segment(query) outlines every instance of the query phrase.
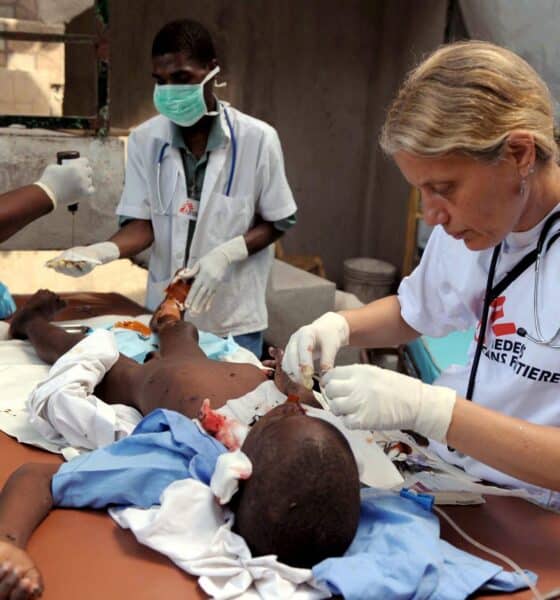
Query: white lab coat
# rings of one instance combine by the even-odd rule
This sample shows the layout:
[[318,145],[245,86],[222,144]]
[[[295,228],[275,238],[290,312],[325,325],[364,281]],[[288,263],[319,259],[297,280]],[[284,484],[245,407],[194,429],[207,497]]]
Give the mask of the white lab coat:
[[[271,126],[230,107],[226,108],[233,127],[237,144],[237,161],[229,198],[225,194],[232,158],[230,133],[222,105],[219,116],[226,137],[223,146],[210,153],[203,186],[197,223],[187,264],[188,268],[218,245],[246,232],[252,227],[257,214],[271,223],[296,213],[296,206],[285,175],[282,151],[277,133]],[[152,310],[163,300],[164,290],[173,274],[184,266],[188,221],[179,211],[187,196],[184,172],[179,149],[168,146],[161,161],[160,188],[161,205],[158,205],[157,180],[157,163],[163,144],[172,142],[172,124],[165,116],[155,116],[132,131],[129,138],[125,185],[116,214],[152,221],[155,238],[151,253],[146,304]],[[265,292],[273,256],[271,246],[231,266],[225,281],[218,289],[209,312],[198,315],[186,315],[198,328],[222,336],[229,333],[236,335],[264,330],[268,326],[265,299]]]
[[[486,338],[477,373],[473,401],[485,407],[538,424],[560,427],[560,350],[538,345],[517,334],[517,328],[522,327],[531,333],[535,332],[533,307],[534,269],[533,264],[504,290],[490,310]],[[399,299],[404,320],[422,334],[438,337],[479,324],[492,249],[480,252],[469,251],[461,240],[452,239],[441,227],[435,227],[418,268],[399,285]],[[558,267],[560,259],[560,240],[557,240],[543,258],[541,268],[539,315],[545,336],[550,336],[560,325],[557,300],[559,292]],[[468,473],[499,484],[527,488],[538,502],[560,508],[560,495],[529,485],[458,452],[450,452],[444,445],[432,443],[433,448],[447,461],[462,466]],[[515,264],[535,247],[545,219],[529,231],[510,233],[504,240],[494,279],[495,286]],[[450,367],[434,383],[451,387],[464,396],[466,392],[475,344],[471,344],[469,364],[465,367]],[[560,226],[554,225],[551,236]]]

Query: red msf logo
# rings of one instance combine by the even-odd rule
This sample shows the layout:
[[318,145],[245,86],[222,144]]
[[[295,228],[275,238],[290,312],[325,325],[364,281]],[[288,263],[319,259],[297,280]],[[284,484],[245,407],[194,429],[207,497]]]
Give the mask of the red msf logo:
[[[504,306],[506,300],[506,296],[500,296],[491,302],[490,307],[489,323],[491,324],[491,328],[495,336],[497,337],[514,334],[518,331],[514,322],[504,322],[498,323],[497,321],[505,317]],[[480,329],[480,321],[477,328]]]
[[187,200],[179,209],[179,213],[186,215],[190,215],[190,214],[194,213],[194,204],[189,200]]

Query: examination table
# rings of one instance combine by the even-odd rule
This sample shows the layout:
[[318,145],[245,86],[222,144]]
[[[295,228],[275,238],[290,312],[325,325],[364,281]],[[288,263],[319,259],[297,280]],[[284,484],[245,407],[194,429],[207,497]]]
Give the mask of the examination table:
[[[31,539],[28,550],[43,575],[45,584],[44,600],[159,600],[163,598],[195,599],[205,597],[193,578],[182,572],[165,557],[138,543],[130,532],[119,528],[106,513],[88,510],[57,509],[46,518]],[[469,507],[443,507],[463,529],[479,541],[503,553],[539,575],[538,587],[543,594],[560,585],[560,517],[519,499],[496,497],[488,497],[486,505]],[[142,307],[117,294],[96,294],[77,293],[62,295],[68,302],[68,307],[57,316],[60,320],[78,319],[107,314],[137,315],[146,312]],[[0,432],[0,484],[4,483],[11,472],[25,462],[62,462],[59,456],[20,444]],[[446,523],[442,523],[443,537],[458,547],[492,560],[465,542]],[[528,590],[509,595],[516,599],[532,597]],[[19,305],[26,298],[18,297],[16,301]]]

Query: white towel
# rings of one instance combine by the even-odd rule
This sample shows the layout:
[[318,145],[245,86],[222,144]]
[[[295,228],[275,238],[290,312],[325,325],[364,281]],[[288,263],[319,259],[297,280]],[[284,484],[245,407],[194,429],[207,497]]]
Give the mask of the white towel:
[[279,391],[273,380],[268,380],[263,382],[254,389],[241,397],[229,400],[223,407],[216,411],[221,414],[235,419],[245,425],[250,425],[254,421],[255,417],[261,417],[277,406],[283,404],[286,400],[286,395]]
[[253,558],[243,538],[231,531],[233,516],[229,510],[220,507],[209,487],[196,480],[187,479],[174,482],[165,489],[161,497],[161,506],[154,506],[148,509],[135,508],[109,509],[109,513],[121,527],[131,529],[138,541],[168,556],[175,564],[188,573],[199,577],[198,583],[204,591],[212,597],[222,600],[237,598],[249,599],[260,598],[271,600],[290,598],[297,600],[314,600],[330,597],[330,592],[313,581],[311,570],[294,568],[278,562],[274,556],[265,556]]
[[27,397],[37,383],[48,375],[49,367],[39,360],[29,343],[18,340],[0,341],[0,430],[24,443],[32,444],[53,452],[59,452],[58,447],[52,444],[29,425],[26,403]]
[[89,336],[83,339],[55,362],[52,366],[46,379],[36,386],[28,400],[28,407],[31,425],[50,442],[64,448],[70,446],[80,449],[92,449],[104,446],[130,434],[142,416],[136,409],[122,404],[108,405],[93,394],[95,387],[118,359],[119,355],[113,334],[105,330],[97,330]]

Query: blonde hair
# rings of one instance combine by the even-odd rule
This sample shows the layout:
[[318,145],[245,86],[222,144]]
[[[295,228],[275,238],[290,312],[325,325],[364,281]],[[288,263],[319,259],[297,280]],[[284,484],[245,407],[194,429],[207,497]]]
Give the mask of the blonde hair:
[[390,155],[400,150],[422,156],[435,156],[455,152],[461,152],[483,160],[495,160],[500,156],[504,143],[510,132],[517,129],[529,132],[534,136],[537,160],[558,159],[558,148],[554,135],[554,112],[552,98],[545,83],[528,63],[511,51],[489,43],[477,41],[466,41],[440,47],[409,74],[389,109],[382,131],[380,142],[384,151]]

